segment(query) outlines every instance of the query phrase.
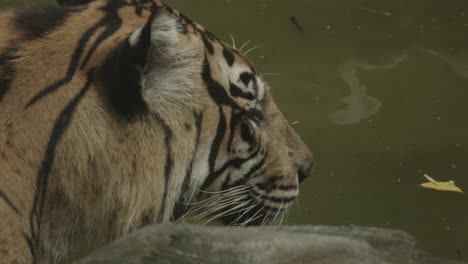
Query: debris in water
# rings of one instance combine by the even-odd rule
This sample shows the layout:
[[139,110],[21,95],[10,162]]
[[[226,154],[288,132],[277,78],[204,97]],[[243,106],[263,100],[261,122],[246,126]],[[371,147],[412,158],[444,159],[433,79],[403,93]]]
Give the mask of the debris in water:
[[378,10],[377,9],[373,9],[368,7],[364,7],[362,6],[358,8],[361,10],[366,11],[372,13],[381,15],[386,16],[392,16],[391,12]]
[[302,33],[304,33],[304,29],[303,28],[295,16],[291,16],[290,18],[289,16],[289,19],[291,22],[296,28],[296,29]]
[[296,125],[300,124],[300,121],[296,121],[289,123],[292,125]]
[[421,187],[431,189],[442,191],[454,192],[463,193],[463,190],[456,186],[454,182],[453,181],[443,182],[439,182],[433,179],[433,178],[426,174],[424,174],[424,176],[429,182],[421,184],[420,185]]

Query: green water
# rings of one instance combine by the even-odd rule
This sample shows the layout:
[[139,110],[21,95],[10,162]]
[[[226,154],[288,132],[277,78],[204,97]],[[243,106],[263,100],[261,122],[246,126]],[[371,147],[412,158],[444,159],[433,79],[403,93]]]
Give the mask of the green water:
[[[229,33],[233,34],[238,46],[251,39],[248,47],[263,46],[250,53],[250,57],[266,75],[278,104],[290,122],[299,121],[295,127],[314,152],[317,162],[316,170],[302,187],[299,203],[292,210],[287,222],[293,224],[358,225],[402,229],[416,237],[432,255],[468,261],[468,197],[464,194],[431,191],[419,187],[425,173],[440,181],[454,180],[463,190],[468,190],[468,1],[464,0],[202,0],[193,1],[171,0],[167,2],[201,24],[220,37],[230,42]],[[10,4],[16,1],[1,1]]]

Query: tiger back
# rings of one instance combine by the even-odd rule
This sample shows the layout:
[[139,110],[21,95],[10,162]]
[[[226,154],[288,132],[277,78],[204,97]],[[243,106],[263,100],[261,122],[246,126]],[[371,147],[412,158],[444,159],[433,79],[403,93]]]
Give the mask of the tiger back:
[[148,0],[62,0],[62,6],[20,10],[8,10],[0,12],[0,220],[0,257],[7,263],[60,263],[77,241],[84,239],[108,242],[148,224],[182,220],[188,215],[220,220],[227,225],[239,226],[273,224],[284,215],[288,207],[299,195],[299,182],[309,175],[312,165],[312,157],[308,148],[289,125],[275,105],[268,85],[247,58],[240,52],[222,42],[197,23],[164,4]]

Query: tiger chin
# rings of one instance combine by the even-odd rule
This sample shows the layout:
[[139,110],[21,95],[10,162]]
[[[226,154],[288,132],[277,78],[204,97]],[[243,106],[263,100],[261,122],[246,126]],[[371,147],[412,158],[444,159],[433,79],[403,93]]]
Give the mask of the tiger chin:
[[162,3],[146,0],[62,0],[60,6],[22,10],[5,10],[0,13],[0,256],[2,263],[61,263],[77,240],[111,241],[145,225],[191,218],[203,223],[216,219],[233,226],[262,225],[278,223],[288,207],[298,196],[298,184],[309,175],[312,165],[311,152],[289,125],[273,101],[269,86],[242,53],[222,42],[198,24]]

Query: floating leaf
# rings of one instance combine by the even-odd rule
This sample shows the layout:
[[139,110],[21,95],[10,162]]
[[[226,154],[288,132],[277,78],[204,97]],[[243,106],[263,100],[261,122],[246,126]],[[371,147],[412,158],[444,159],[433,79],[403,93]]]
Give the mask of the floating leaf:
[[421,187],[435,190],[442,191],[454,192],[463,193],[463,189],[462,191],[459,187],[457,187],[453,181],[443,182],[439,182],[435,180],[431,177],[425,174],[424,176],[429,182],[421,184],[420,185]]

